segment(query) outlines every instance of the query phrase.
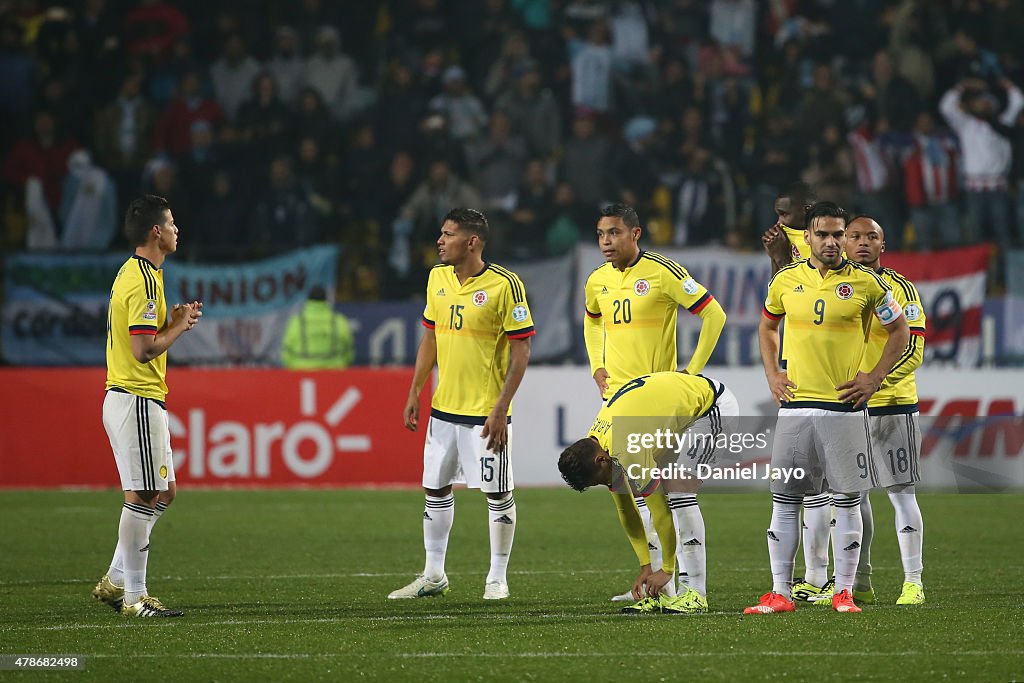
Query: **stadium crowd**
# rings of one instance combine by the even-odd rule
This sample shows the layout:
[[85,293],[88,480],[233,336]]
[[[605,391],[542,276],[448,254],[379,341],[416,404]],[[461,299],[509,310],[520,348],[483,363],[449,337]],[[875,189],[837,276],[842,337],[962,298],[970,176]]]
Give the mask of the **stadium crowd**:
[[616,200],[635,205],[653,244],[758,247],[761,232],[774,223],[773,200],[782,187],[801,177],[825,197],[882,222],[891,249],[925,249],[991,240],[1005,248],[1018,244],[1024,227],[1024,98],[1016,84],[1024,83],[1024,5],[1012,0],[437,0],[285,1],[205,0],[1,0],[0,5],[0,98],[3,205],[4,248],[101,249],[126,246],[118,228],[124,202],[144,191],[168,197],[180,227],[185,258],[229,261],[327,241],[343,245],[342,291],[351,298],[399,297],[422,290],[423,271],[435,262],[438,221],[454,205],[484,209],[493,225],[489,255],[500,260],[562,254],[580,239],[590,239],[600,205]]

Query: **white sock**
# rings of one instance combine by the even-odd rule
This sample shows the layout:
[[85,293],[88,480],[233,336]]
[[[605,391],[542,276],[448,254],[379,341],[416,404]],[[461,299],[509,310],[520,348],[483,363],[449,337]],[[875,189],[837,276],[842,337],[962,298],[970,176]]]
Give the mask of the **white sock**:
[[445,574],[445,558],[448,541],[454,518],[454,495],[450,492],[447,496],[437,497],[426,495],[423,522],[424,543],[426,558],[423,574],[428,579],[432,581],[439,581]]
[[860,510],[860,493],[849,494],[835,493],[833,497],[835,507],[836,523],[833,549],[835,568],[835,595],[844,590],[852,590],[862,543],[863,526]]
[[895,523],[902,562],[905,574],[905,581],[923,585],[922,579],[923,563],[922,559],[923,539],[923,518],[916,498],[915,487],[911,485],[898,490],[889,489],[888,494],[895,511]]
[[516,525],[516,506],[512,493],[508,491],[502,499],[488,499],[490,550],[490,566],[486,582],[507,583],[507,568],[513,543]]
[[854,584],[854,589],[866,591],[871,589],[871,570],[870,553],[874,527],[873,522],[873,515],[868,492],[861,492],[860,511],[863,529],[861,546]]
[[[661,542],[653,525],[651,514],[644,497],[638,496],[634,499],[643,521],[648,542],[648,547],[651,559],[652,570],[656,571],[662,567],[663,561],[661,546]],[[682,570],[677,567],[677,572]]]
[[118,550],[124,565],[123,573],[125,593],[124,600],[126,605],[134,604],[147,594],[146,581],[146,573],[149,551],[147,536],[148,525],[153,514],[152,509],[146,506],[129,503],[124,503],[121,514],[118,532]]
[[803,551],[805,563],[804,581],[821,588],[826,582],[828,577],[829,545],[832,516],[832,495],[828,492],[803,497]]
[[769,558],[773,579],[773,592],[781,594],[788,599],[792,599],[793,573],[799,538],[799,515],[803,497],[784,494],[773,494],[773,507],[770,525],[767,531]]
[[[113,584],[117,586],[124,586],[124,559],[120,552],[120,544],[115,548],[116,549],[107,572],[108,577]],[[148,546],[152,530],[156,523],[169,506],[161,502],[158,502],[147,525],[147,533],[146,537]]]
[[667,497],[676,527],[678,538],[677,543],[682,561],[686,568],[685,586],[692,588],[702,595],[706,597],[706,536],[704,520],[695,493],[669,493]]

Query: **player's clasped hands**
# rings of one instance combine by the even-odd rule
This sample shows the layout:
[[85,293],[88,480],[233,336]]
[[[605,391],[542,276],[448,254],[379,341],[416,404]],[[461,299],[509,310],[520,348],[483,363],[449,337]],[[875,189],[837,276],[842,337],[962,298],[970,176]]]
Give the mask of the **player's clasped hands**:
[[186,304],[175,304],[172,308],[172,320],[176,322],[181,320],[186,330],[190,330],[196,325],[203,314],[202,311],[203,303],[198,301],[194,301]]

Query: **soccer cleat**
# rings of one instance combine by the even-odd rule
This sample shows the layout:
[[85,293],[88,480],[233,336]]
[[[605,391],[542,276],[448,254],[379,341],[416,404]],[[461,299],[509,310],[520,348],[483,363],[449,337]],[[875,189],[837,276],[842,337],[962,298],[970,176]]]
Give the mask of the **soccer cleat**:
[[124,587],[115,586],[106,573],[92,590],[92,595],[95,599],[108,605],[113,608],[116,612],[120,613],[123,607],[124,599]]
[[690,588],[683,594],[675,598],[670,599],[662,605],[662,612],[666,614],[671,614],[675,615],[684,614],[708,613],[708,604],[706,598],[702,596],[694,589]]
[[925,594],[922,585],[911,582],[904,582],[900,597],[896,601],[896,605],[919,605],[925,603]]
[[861,608],[855,605],[853,598],[849,590],[844,590],[832,596],[832,607],[835,612],[848,613],[862,612]]
[[635,615],[660,613],[662,610],[662,600],[658,598],[647,597],[631,605],[626,606],[621,609],[622,613]]
[[483,595],[483,599],[488,600],[499,600],[509,598],[509,589],[507,583],[494,582],[487,582],[485,585],[485,590]]
[[834,581],[831,579],[820,587],[814,585],[803,579],[796,579],[793,586],[792,593],[794,601],[803,601],[815,604],[830,604],[834,586]]
[[861,604],[876,604],[876,595],[873,587],[869,586],[866,590],[857,590],[856,588],[852,591],[852,595],[855,602]]
[[178,610],[173,610],[165,607],[157,598],[148,595],[143,597],[137,602],[130,605],[124,605],[121,611],[122,616],[129,617],[178,617],[183,616],[183,612]]
[[758,604],[744,609],[744,614],[767,614],[789,612],[796,612],[796,606],[795,602],[778,593],[770,592],[761,596]]
[[439,581],[430,581],[423,574],[419,574],[414,581],[407,585],[390,593],[387,599],[410,599],[426,597],[434,597],[443,595],[449,592],[449,585],[447,577],[443,576]]

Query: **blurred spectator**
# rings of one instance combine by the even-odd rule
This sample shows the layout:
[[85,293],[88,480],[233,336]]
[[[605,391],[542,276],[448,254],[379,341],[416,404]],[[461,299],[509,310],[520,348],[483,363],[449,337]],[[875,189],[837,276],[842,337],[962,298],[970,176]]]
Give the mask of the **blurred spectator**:
[[241,105],[237,119],[237,125],[240,142],[250,147],[261,162],[268,160],[272,156],[283,152],[288,148],[290,141],[292,115],[278,97],[277,84],[273,76],[265,72],[256,77],[252,84],[250,92],[251,98]]
[[444,91],[429,102],[429,109],[444,116],[448,124],[448,133],[455,141],[462,141],[476,137],[487,123],[487,114],[481,102],[473,93],[466,82],[465,72],[458,66],[451,66],[445,70],[442,79]]
[[139,196],[139,185],[142,169],[146,161],[151,158],[157,115],[153,107],[143,97],[141,92],[142,82],[138,74],[131,74],[123,79],[117,98],[98,111],[96,115],[93,138],[97,162],[111,173],[122,197]]
[[710,36],[724,47],[734,49],[744,58],[753,57],[757,14],[757,7],[754,0],[711,0],[709,16],[710,20],[709,28]]
[[523,61],[512,71],[512,86],[500,96],[496,104],[496,109],[507,115],[516,134],[525,136],[531,153],[549,159],[561,145],[562,125],[558,104],[550,90],[541,88],[541,82],[536,63],[529,61]]
[[203,189],[194,228],[201,231],[201,242],[205,249],[219,259],[233,256],[239,245],[249,243],[252,239],[244,233],[246,220],[245,205],[246,201],[236,187],[230,173],[220,170],[208,179],[209,185]]
[[109,175],[101,168],[95,165],[87,151],[80,149],[70,155],[68,163],[68,174],[64,182],[59,214],[62,225],[60,247],[67,250],[102,250],[108,247],[117,230],[119,209],[116,189]]
[[315,243],[319,236],[316,232],[316,222],[305,192],[296,182],[291,159],[286,156],[278,156],[269,165],[269,186],[255,206],[250,223],[250,238],[270,253]]
[[[204,74],[208,71],[206,64],[198,59],[193,52],[192,41],[186,37],[172,45],[170,57],[156,64],[146,66],[140,61],[133,64],[133,69],[141,76],[146,75],[148,95],[158,108],[164,108],[178,94],[181,80],[189,71]],[[204,79],[200,77],[201,90],[207,88]]]
[[430,163],[427,176],[417,188],[402,209],[399,216],[401,220],[407,223],[407,227],[398,226],[398,233],[404,232],[409,240],[409,252],[411,268],[416,272],[420,272],[431,263],[436,255],[436,238],[444,215],[454,207],[482,207],[482,201],[477,190],[454,174],[448,161],[438,160]]
[[[752,212],[755,223],[761,230],[775,224],[777,217],[774,210],[774,202],[780,191],[798,175],[803,163],[802,144],[792,129],[791,120],[782,110],[773,110],[768,112],[762,129],[756,137],[754,148],[747,161],[748,176],[752,183]],[[832,123],[830,127],[838,128],[838,124]]]
[[279,26],[275,33],[275,49],[273,55],[266,65],[267,71],[273,76],[278,87],[280,100],[287,106],[294,106],[305,83],[305,63],[301,56],[297,32],[291,26]]
[[504,36],[500,53],[492,64],[487,74],[484,91],[488,98],[494,98],[513,87],[521,70],[532,65],[533,61],[530,56],[529,44],[523,32],[516,31]]
[[288,321],[282,341],[282,363],[286,368],[295,370],[344,369],[350,365],[354,357],[354,339],[347,317],[333,310],[323,286],[316,286],[310,289],[309,298],[300,311]]
[[677,246],[697,246],[711,243],[722,244],[729,242],[729,233],[735,230],[736,220],[735,192],[726,164],[706,148],[697,148],[690,153],[677,192],[675,206],[675,227],[673,241]]
[[339,145],[337,125],[333,121],[318,91],[310,87],[306,87],[300,93],[298,107],[293,119],[291,130],[299,132],[303,135],[312,137],[318,141],[321,149],[327,150]]
[[802,176],[804,181],[815,188],[818,194],[844,207],[852,207],[856,177],[854,164],[850,150],[839,127],[830,123],[815,141],[810,144],[808,157],[809,163]]
[[913,130],[913,146],[903,162],[903,186],[913,225],[918,248],[922,250],[931,250],[938,245],[944,248],[956,246],[962,242],[959,217],[956,202],[959,194],[958,161],[958,152],[955,138],[946,131],[938,130],[931,112],[923,112],[917,115]]
[[847,92],[835,82],[834,72],[829,64],[820,63],[814,66],[812,74],[813,84],[804,96],[800,104],[800,125],[802,130],[813,131],[823,130],[829,124],[841,126],[845,124],[844,114],[851,101]]
[[556,186],[554,196],[554,217],[547,232],[546,241],[548,256],[559,256],[567,252],[585,236],[593,236],[592,226],[596,224],[597,211],[595,206],[589,206],[578,201],[572,187],[565,181]]
[[0,131],[0,149],[8,149],[6,144],[18,131],[20,126],[27,124],[31,117],[33,102],[33,85],[38,67],[25,47],[21,30],[17,23],[9,19],[0,23],[0,118],[14,125],[4,125]]
[[161,0],[141,0],[138,7],[130,11],[125,19],[125,46],[129,54],[157,61],[167,56],[172,45],[180,38],[189,33],[190,23],[184,14],[172,4]]
[[224,167],[226,155],[222,145],[216,142],[213,126],[207,121],[199,120],[192,124],[189,149],[177,159],[181,178],[181,183],[191,195],[198,198],[210,187],[212,178],[218,170]]
[[217,126],[224,121],[223,110],[216,102],[202,95],[199,73],[190,70],[183,75],[180,83],[178,96],[170,102],[158,120],[155,138],[155,148],[174,157],[180,156],[187,151],[190,145],[192,125],[198,121],[205,121]]
[[24,192],[27,180],[34,177],[40,181],[47,207],[55,216],[61,203],[62,186],[63,181],[68,172],[68,160],[72,152],[80,147],[76,139],[65,137],[59,128],[56,117],[49,110],[41,110],[35,114],[33,137],[16,142],[4,164],[3,175],[5,182],[12,184],[20,192]]
[[297,160],[295,166],[295,175],[298,185],[302,188],[319,224],[319,234],[328,234],[329,224],[337,211],[341,192],[341,183],[337,167],[329,163],[324,157],[318,143],[315,138],[307,136],[300,139],[297,149]]
[[1003,250],[1015,243],[1010,213],[1010,199],[1007,192],[1012,153],[1009,127],[1015,123],[1018,115],[1024,108],[1024,96],[1016,85],[1004,78],[1002,85],[1008,96],[1006,107],[1000,112],[994,95],[989,92],[984,82],[972,79],[961,83],[944,94],[940,103],[940,111],[959,138],[962,154],[970,241],[993,236]]
[[[399,150],[392,155],[387,172],[382,181],[374,186],[373,207],[370,217],[382,226],[390,226],[400,208],[406,204],[416,187],[415,165],[412,157],[407,151]],[[390,242],[390,234],[384,234],[385,242]]]
[[235,33],[227,38],[224,44],[221,58],[214,63],[210,70],[210,74],[215,96],[228,120],[234,124],[241,104],[252,96],[252,82],[260,72],[260,64],[247,53],[246,46],[241,36]]
[[578,112],[572,126],[572,138],[567,142],[562,162],[561,174],[579,201],[596,208],[597,204],[608,197],[610,164],[612,157],[612,148],[607,138],[596,135],[595,114],[586,111]]
[[892,250],[901,250],[903,243],[904,224],[895,190],[896,179],[895,162],[882,137],[889,131],[886,119],[873,120],[873,114],[869,111],[858,126],[848,134],[848,141],[852,150],[857,181],[857,190],[853,206],[857,212],[872,216],[885,230],[887,247]]
[[623,131],[624,142],[617,152],[613,167],[614,185],[619,193],[618,200],[635,207],[643,213],[649,208],[648,201],[652,196],[659,179],[656,157],[653,152],[657,144],[657,125],[653,118],[647,117],[636,117],[627,122]]
[[569,52],[571,59],[572,81],[572,104],[576,107],[584,107],[602,113],[608,112],[613,108],[612,95],[612,53],[609,45],[608,26],[602,21],[596,21],[589,27],[586,41],[570,40],[569,45]]
[[358,82],[358,75],[355,63],[350,57],[341,52],[340,37],[338,30],[331,26],[322,26],[316,34],[315,53],[306,61],[306,83],[319,93],[327,109],[336,119],[345,120],[352,114]]
[[363,122],[354,131],[343,165],[346,184],[346,191],[355,216],[359,218],[366,218],[373,214],[373,187],[384,174],[388,161],[387,153],[380,148],[372,123]]
[[887,119],[893,131],[907,132],[913,124],[920,108],[915,91],[907,80],[896,74],[891,55],[887,50],[879,50],[873,57],[870,77],[861,84],[861,95],[867,105],[873,108],[875,117]]
[[388,67],[374,114],[378,136],[391,150],[413,148],[416,142],[417,127],[423,115],[426,105],[425,97],[420,87],[415,83],[412,69],[401,60],[394,60]]
[[556,208],[554,200],[554,192],[548,181],[544,162],[539,159],[532,159],[526,165],[521,183],[517,191],[512,219],[515,225],[515,243],[523,246],[527,256],[545,253],[548,228],[556,217]]
[[465,156],[471,179],[481,194],[486,206],[510,208],[514,205],[514,193],[522,175],[523,168],[528,156],[526,144],[522,137],[511,135],[509,117],[501,111],[494,113],[491,118],[488,138],[467,141],[465,148]]

